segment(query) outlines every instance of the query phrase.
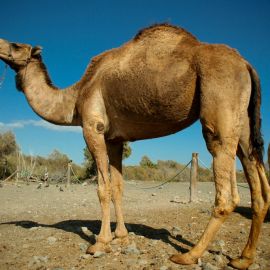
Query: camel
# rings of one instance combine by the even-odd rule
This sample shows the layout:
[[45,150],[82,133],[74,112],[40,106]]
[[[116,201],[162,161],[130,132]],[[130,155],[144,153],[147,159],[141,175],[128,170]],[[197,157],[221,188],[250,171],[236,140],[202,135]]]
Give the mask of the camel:
[[[253,212],[251,228],[247,243],[240,257],[231,260],[230,264],[237,269],[245,269],[254,262],[257,244],[263,221],[270,204],[270,190],[263,163],[263,142],[261,133],[260,104],[261,93],[258,75],[252,67],[236,50],[224,45],[202,43],[194,36],[182,28],[166,24],[157,24],[139,31],[135,37],[120,47],[105,52],[93,58],[82,78],[75,84],[61,91],[52,84],[41,56],[41,47],[0,40],[0,58],[16,72],[16,84],[18,89],[24,93],[30,105],[38,115],[48,121],[58,125],[81,125],[86,143],[96,162],[98,171],[98,187],[97,192],[101,207],[102,219],[101,228],[95,244],[88,248],[87,253],[93,254],[97,251],[109,251],[111,240],[124,244],[128,243],[128,232],[125,226],[122,210],[123,179],[122,174],[122,160],[123,142],[154,138],[174,133],[186,128],[198,120],[201,122],[203,135],[208,149],[213,157],[213,168],[216,193],[213,211],[210,220],[197,244],[184,254],[177,253],[170,258],[175,263],[187,265],[196,263],[202,255],[221,226],[240,201],[237,189],[235,171],[235,160],[237,155],[241,160],[251,192],[252,208]],[[117,222],[113,240],[110,225],[110,205],[111,199],[114,205]]]

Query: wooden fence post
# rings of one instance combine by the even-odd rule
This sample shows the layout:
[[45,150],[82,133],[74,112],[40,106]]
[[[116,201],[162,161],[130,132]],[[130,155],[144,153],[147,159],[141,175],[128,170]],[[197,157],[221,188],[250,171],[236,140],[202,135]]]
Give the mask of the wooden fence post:
[[71,159],[68,163],[67,178],[67,188],[71,187],[70,186],[70,182],[71,170],[71,166],[72,162]]
[[198,153],[192,153],[191,169],[190,172],[190,202],[198,201],[197,200],[197,190],[198,172]]

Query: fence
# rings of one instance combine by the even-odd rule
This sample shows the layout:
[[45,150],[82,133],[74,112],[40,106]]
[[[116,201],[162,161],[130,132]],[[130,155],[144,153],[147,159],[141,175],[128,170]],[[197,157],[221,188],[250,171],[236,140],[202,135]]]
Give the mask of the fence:
[[[181,169],[174,175],[161,183],[153,186],[141,187],[136,186],[136,188],[144,190],[148,189],[152,189],[159,188],[165,185],[174,180],[179,176],[190,166],[190,178],[189,182],[190,184],[189,188],[190,192],[189,197],[189,202],[193,202],[198,200],[198,191],[197,189],[198,185],[199,173],[199,169],[202,171],[199,166],[199,163],[206,169],[212,173],[212,172],[199,157],[199,153],[192,153],[192,157],[190,161]],[[65,184],[68,189],[72,182],[81,183],[73,169],[72,165],[72,161],[70,160],[67,165],[67,171],[65,176],[61,177],[61,179],[51,179],[51,181],[61,182]],[[20,163],[24,163],[24,160],[20,161],[17,167],[17,170],[4,180],[2,181],[7,181],[16,175],[16,182],[18,182],[18,179],[21,178],[27,179],[28,182],[30,179],[30,175],[26,175],[23,178],[23,170],[20,170]],[[47,183],[50,179],[47,171],[44,176],[41,176],[35,179],[33,176],[30,181],[38,181],[42,180]],[[30,168],[32,172],[35,165],[35,161],[31,159],[31,164]],[[245,186],[238,185],[237,185],[241,187]]]

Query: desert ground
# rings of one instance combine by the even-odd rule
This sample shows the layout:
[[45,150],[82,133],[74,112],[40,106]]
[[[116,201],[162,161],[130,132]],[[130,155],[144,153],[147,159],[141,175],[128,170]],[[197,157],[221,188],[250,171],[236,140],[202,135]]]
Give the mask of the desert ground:
[[[198,183],[198,202],[189,203],[189,183],[169,183],[161,188],[147,189],[141,188],[156,186],[155,182],[130,181],[125,183],[123,206],[130,242],[125,246],[111,245],[111,252],[98,254],[94,256],[84,254],[86,248],[93,243],[100,227],[100,209],[95,184],[79,185],[72,185],[68,190],[65,186],[53,185],[46,187],[37,183],[25,184],[4,183],[0,189],[0,270],[12,270],[29,269],[39,270],[116,269],[155,269],[159,270],[194,269],[198,270],[233,269],[227,265],[229,258],[238,256],[245,245],[248,236],[251,218],[249,189],[246,184],[240,184],[239,189],[241,197],[241,203],[225,223],[208,249],[196,265],[185,266],[177,265],[169,261],[170,255],[187,250],[198,240],[210,217],[214,196],[214,183]],[[270,223],[268,218],[263,225],[255,263],[248,269],[270,269]],[[111,228],[115,229],[115,216],[112,206]]]

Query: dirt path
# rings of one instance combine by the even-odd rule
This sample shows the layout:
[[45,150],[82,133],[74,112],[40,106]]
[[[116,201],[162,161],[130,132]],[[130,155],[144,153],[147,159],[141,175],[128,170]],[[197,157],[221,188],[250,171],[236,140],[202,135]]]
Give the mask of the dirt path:
[[[100,227],[100,210],[95,185],[84,186],[80,185],[72,186],[70,190],[59,191],[59,187],[54,185],[37,189],[37,184],[16,186],[6,183],[0,190],[0,269],[63,270],[92,269],[155,269],[160,270],[173,269],[233,269],[226,266],[229,256],[236,257],[245,245],[249,230],[251,215],[249,209],[250,204],[249,191],[244,184],[239,189],[241,196],[241,204],[224,225],[198,265],[186,266],[175,265],[168,260],[169,256],[178,251],[183,251],[190,248],[199,238],[209,219],[214,195],[214,187],[212,183],[199,183],[199,203],[186,204],[189,192],[187,183],[171,183],[160,189],[141,190],[140,187],[152,186],[156,183],[134,182],[127,182],[123,203],[127,227],[130,233],[130,245],[126,247],[112,246],[112,252],[96,258],[85,254],[85,250],[89,244],[94,242],[94,238]],[[253,269],[270,270],[270,225],[269,221],[264,223],[256,263],[252,265]],[[112,228],[115,228],[115,217],[112,207]]]

